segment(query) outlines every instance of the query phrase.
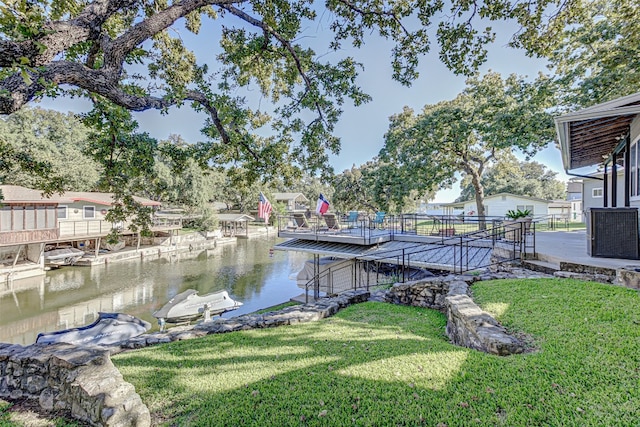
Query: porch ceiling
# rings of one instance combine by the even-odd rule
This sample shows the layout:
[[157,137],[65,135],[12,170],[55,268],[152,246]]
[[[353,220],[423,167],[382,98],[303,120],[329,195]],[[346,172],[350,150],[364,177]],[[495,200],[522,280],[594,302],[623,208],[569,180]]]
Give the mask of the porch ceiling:
[[609,117],[569,123],[569,134],[571,142],[570,149],[571,161],[568,169],[573,169],[600,164],[611,154],[622,138],[628,134],[630,124],[635,115],[627,115],[625,116]]
[[629,134],[632,121],[640,114],[640,93],[635,94],[600,104],[555,118],[556,128],[559,140],[563,163],[565,170],[574,169],[602,164],[605,159],[609,157],[622,139]]

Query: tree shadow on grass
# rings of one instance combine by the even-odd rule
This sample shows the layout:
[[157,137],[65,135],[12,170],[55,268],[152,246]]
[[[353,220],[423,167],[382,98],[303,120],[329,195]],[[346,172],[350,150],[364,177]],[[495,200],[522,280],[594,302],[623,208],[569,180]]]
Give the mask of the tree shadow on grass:
[[[560,281],[530,281],[514,284],[497,282],[481,284],[474,290],[481,304],[504,307],[500,319],[514,329],[533,333],[541,350],[537,353],[503,358],[450,345],[443,333],[446,320],[440,312],[373,302],[352,306],[325,321],[278,328],[240,332],[158,346],[117,356],[113,359],[128,381],[132,382],[152,411],[155,423],[180,426],[359,425],[375,426],[402,425],[634,425],[639,409],[638,374],[640,341],[637,329],[625,325],[619,314],[607,314],[609,303],[602,303],[606,299],[615,301],[620,310],[628,310],[639,301],[636,295],[590,285],[588,289]],[[615,334],[606,338],[598,333],[607,328]]]

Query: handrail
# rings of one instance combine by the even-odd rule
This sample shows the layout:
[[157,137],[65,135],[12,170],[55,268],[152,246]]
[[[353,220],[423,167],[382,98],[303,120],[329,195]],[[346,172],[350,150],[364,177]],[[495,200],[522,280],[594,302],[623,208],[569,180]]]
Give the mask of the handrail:
[[[353,279],[352,284],[354,288],[358,288],[358,271],[363,270],[359,280],[365,280],[361,277],[366,271],[366,290],[371,286],[370,269],[370,262],[394,264],[402,271],[396,274],[399,282],[403,284],[407,277],[405,274],[406,270],[411,270],[411,261],[422,256],[426,253],[448,247],[452,249],[453,269],[454,273],[462,273],[480,268],[485,268],[495,264],[520,260],[528,253],[535,253],[535,223],[517,222],[512,224],[505,224],[501,223],[485,230],[481,230],[447,238],[437,242],[418,243],[399,249],[390,249],[383,251],[377,251],[373,254],[351,257],[352,263],[340,267],[336,270],[330,268],[317,274],[304,285],[306,302],[308,302],[309,288],[314,284],[314,298],[318,297],[316,290],[323,279],[332,286],[335,281],[332,277],[337,273],[343,273],[349,269]],[[477,243],[490,244],[492,254],[497,248],[508,249],[505,253],[513,255],[494,262],[490,257],[488,264],[477,265],[473,263],[475,255],[470,256],[471,248],[477,247],[486,248]],[[374,286],[378,284],[378,269],[376,269],[376,280]],[[396,263],[390,263],[391,259],[395,259]],[[333,287],[327,290],[333,292]]]

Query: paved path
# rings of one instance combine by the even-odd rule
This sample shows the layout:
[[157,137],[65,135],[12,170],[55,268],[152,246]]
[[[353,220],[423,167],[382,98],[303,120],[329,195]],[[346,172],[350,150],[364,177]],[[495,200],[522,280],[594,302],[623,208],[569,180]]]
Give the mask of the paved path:
[[587,243],[586,232],[584,231],[558,231],[536,232],[536,249],[539,260],[557,264],[561,262],[567,262],[600,267],[613,268],[613,269],[630,266],[640,268],[640,260],[634,260],[592,257],[587,254]]

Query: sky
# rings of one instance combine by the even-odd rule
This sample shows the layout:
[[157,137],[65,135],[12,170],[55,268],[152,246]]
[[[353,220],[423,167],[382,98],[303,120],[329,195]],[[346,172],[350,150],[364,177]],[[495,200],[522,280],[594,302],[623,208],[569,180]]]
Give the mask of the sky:
[[[465,78],[448,70],[439,60],[437,43],[433,43],[432,52],[420,60],[420,76],[410,88],[392,80],[391,59],[392,44],[371,34],[363,48],[355,49],[346,44],[340,52],[328,52],[325,46],[329,43],[328,18],[321,17],[315,27],[305,29],[305,39],[326,61],[349,55],[365,65],[356,83],[373,98],[371,102],[358,107],[347,104],[342,106],[343,112],[334,134],[341,138],[342,146],[339,155],[330,155],[330,162],[337,174],[354,165],[358,166],[374,158],[383,146],[385,133],[388,128],[390,115],[400,113],[405,105],[419,112],[424,105],[452,99],[464,89]],[[165,139],[171,134],[180,134],[187,142],[196,142],[204,139],[199,131],[206,117],[203,113],[195,113],[186,106],[181,109],[171,108],[168,115],[162,115],[156,111],[148,111],[134,114],[142,132],[148,132],[153,138]],[[496,71],[504,76],[513,73],[533,79],[539,71],[547,72],[544,61],[526,56],[523,52],[506,46],[514,30],[507,25],[503,24],[496,27],[497,40],[489,49],[488,61],[481,67],[481,72]],[[197,37],[179,29],[175,31],[196,54],[199,62],[208,61],[214,69],[219,27],[214,20]],[[558,173],[558,178],[565,181],[569,178],[563,171],[559,149],[552,146],[539,153],[534,159]],[[89,104],[78,100],[56,99],[42,101],[40,105],[45,108],[78,112],[88,111]],[[438,192],[434,202],[451,202],[459,195],[460,189],[457,183],[451,189]],[[255,96],[254,103],[266,102]]]

